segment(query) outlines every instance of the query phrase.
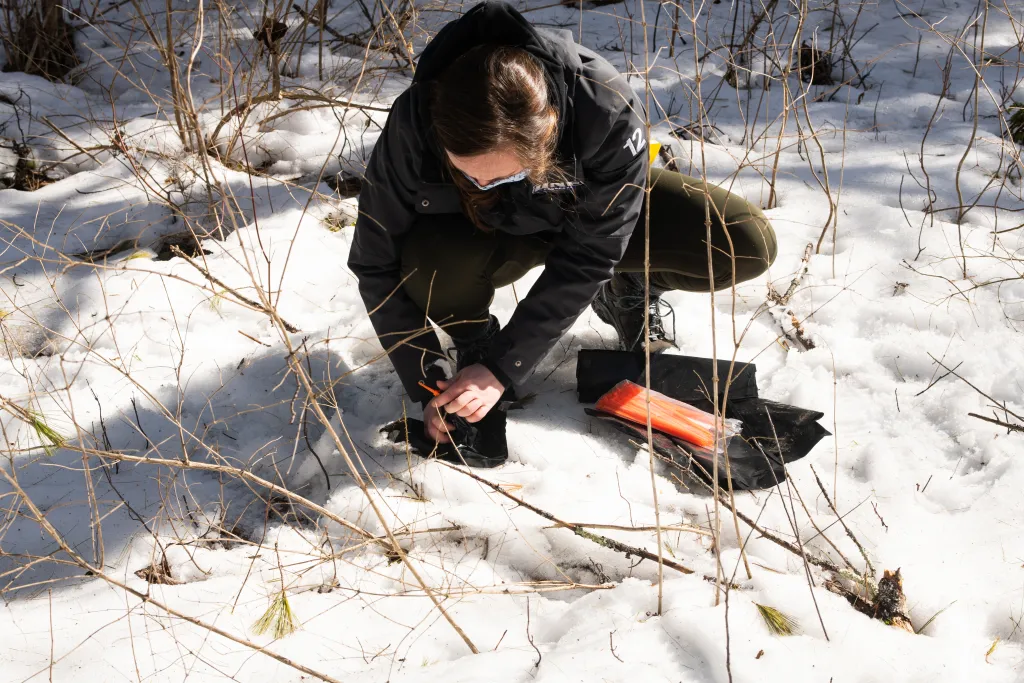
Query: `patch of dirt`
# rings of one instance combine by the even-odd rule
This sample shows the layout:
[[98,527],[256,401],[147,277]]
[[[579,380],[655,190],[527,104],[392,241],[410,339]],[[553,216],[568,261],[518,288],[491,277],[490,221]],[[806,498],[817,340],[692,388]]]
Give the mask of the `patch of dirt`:
[[12,322],[2,321],[0,325],[0,347],[5,357],[40,358],[50,357],[59,351],[59,341],[49,331],[38,325],[28,322]]
[[175,251],[175,247],[190,258],[195,258],[201,255],[212,255],[213,252],[203,249],[198,239],[190,232],[170,234],[161,238],[155,248],[156,252],[155,261],[168,261],[178,255]]
[[0,189],[13,189],[26,192],[31,192],[57,181],[60,178],[52,176],[41,169],[33,154],[31,146],[12,140],[3,140],[2,147],[10,150],[17,159],[12,170],[7,170],[0,179]]
[[151,584],[166,585],[180,585],[182,582],[172,577],[169,565],[165,556],[158,562],[134,572],[137,577],[146,581]]
[[325,178],[324,181],[331,189],[339,193],[339,195],[346,198],[358,196],[362,186],[362,179],[356,176],[347,176],[339,173],[337,175]]

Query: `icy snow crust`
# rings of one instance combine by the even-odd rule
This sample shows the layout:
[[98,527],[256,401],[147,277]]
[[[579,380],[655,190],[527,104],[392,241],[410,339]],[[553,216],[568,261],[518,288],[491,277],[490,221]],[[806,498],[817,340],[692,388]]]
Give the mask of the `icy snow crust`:
[[[473,656],[400,563],[372,545],[341,553],[358,539],[229,476],[123,463],[106,471],[71,448],[44,455],[34,430],[5,411],[2,421],[20,485],[77,552],[94,562],[101,541],[105,572],[166,605],[344,681],[726,681],[726,609],[702,575],[716,573],[708,536],[666,531],[663,552],[697,574],[665,573],[663,614],[657,615],[657,566],[593,545],[451,469],[413,458],[382,440],[377,428],[402,414],[402,388],[384,361],[346,263],[352,228],[330,231],[322,219],[334,213],[350,223],[356,207],[317,178],[360,170],[387,114],[319,107],[263,121],[296,102],[261,103],[242,131],[246,149],[207,179],[191,172],[166,105],[168,78],[153,48],[136,34],[124,60],[133,6],[119,2],[80,34],[84,70],[67,86],[20,74],[0,74],[0,136],[27,141],[40,161],[64,160],[65,178],[32,193],[0,190],[4,244],[2,397],[37,413],[73,442],[137,455],[228,462],[290,487],[376,535],[384,530],[305,403],[288,364],[289,349],[265,314],[238,304],[227,287],[255,300],[260,286],[305,343],[310,371],[322,387],[332,380],[343,415],[333,421],[350,453],[360,456],[393,529],[409,531],[402,544],[454,619],[483,654]],[[949,98],[938,99],[948,45],[924,29],[924,20],[954,34],[971,19],[972,3],[912,2],[865,6],[859,27],[878,25],[852,48],[868,87],[811,88],[806,110],[822,145],[838,219],[790,304],[816,349],[784,349],[775,317],[765,313],[751,323],[737,358],[756,361],[763,396],[821,411],[834,432],[790,473],[816,523],[858,567],[863,562],[813,482],[812,464],[879,570],[902,568],[911,618],[918,627],[944,609],[921,636],[905,633],[862,615],[816,581],[810,589],[800,560],[754,533],[746,544],[754,579],[738,570],[727,610],[732,681],[1015,681],[1024,669],[1024,503],[1024,438],[966,415],[993,415],[992,400],[1024,411],[1022,230],[993,234],[1020,224],[1019,183],[1002,188],[1000,124],[989,92],[982,88],[978,134],[960,177],[965,203],[985,193],[958,227],[955,171],[972,132],[974,72],[963,54],[954,55]],[[25,564],[26,556],[66,557],[1,482],[0,680],[302,680],[300,672],[163,612],[68,564]],[[510,464],[483,474],[531,504],[571,522],[643,527],[654,523],[648,455],[585,416],[573,393],[576,350],[613,345],[613,332],[587,311],[530,381],[535,404],[509,417]],[[719,353],[727,353],[774,283],[784,291],[828,219],[818,146],[811,140],[798,147],[791,117],[779,163],[778,206],[767,211],[781,244],[769,276],[717,295],[714,313]],[[779,127],[782,85],[764,91],[756,75],[744,90],[723,86],[708,113],[720,136],[703,150],[707,177],[764,206]],[[283,85],[385,106],[408,82],[408,72],[361,74],[362,49],[335,47],[319,80],[315,47],[291,62]],[[694,84],[693,40],[668,57],[663,11],[651,80],[657,138],[671,143],[685,173],[700,174],[701,148],[669,137],[663,113],[687,123]],[[585,12],[558,7],[530,12],[531,21],[562,25],[624,69],[623,39],[643,66],[642,30],[625,20],[628,3]],[[836,555],[813,529],[791,488],[736,496],[742,511],[789,540],[793,512],[811,552]],[[184,259],[153,260],[159,237],[184,229],[166,201],[212,231],[197,262],[223,284],[214,286]],[[682,353],[712,355],[709,297],[672,293]],[[712,500],[698,489],[684,490],[658,470],[661,523],[707,526]],[[251,630],[282,585],[302,629],[276,642]],[[992,5],[985,51],[1019,63],[1020,13],[1011,21]],[[209,133],[223,114],[205,50],[190,84]],[[236,225],[220,236],[206,220],[208,182],[238,200]],[[769,634],[753,603],[778,607],[799,621],[801,633],[784,639]],[[996,97],[1017,87],[1016,67],[987,65],[984,80]],[[733,8],[726,2],[709,8],[712,48],[727,39]],[[135,576],[163,549],[174,585],[149,584]],[[919,156],[925,128],[937,110],[923,153],[938,211],[928,217]],[[89,267],[61,256],[112,248],[128,239],[133,246]],[[731,575],[740,557],[729,517],[722,523],[723,564]],[[703,63],[703,94],[717,89],[725,66],[715,56]],[[224,19],[241,36],[260,19],[254,4]],[[603,530],[609,536],[656,552],[654,533]],[[84,466],[88,465],[102,523],[102,541],[93,534]],[[196,541],[236,521],[241,543]],[[498,293],[493,310],[506,321],[515,300],[511,288]],[[830,8],[811,13],[804,36],[830,22]],[[331,21],[340,31],[360,20],[355,6]],[[116,126],[132,154],[108,149]],[[163,27],[165,3],[155,3],[147,19]],[[332,475],[329,492],[309,443]],[[948,375],[936,358],[991,397]],[[452,15],[423,13],[426,29]],[[754,144],[744,144],[744,121],[760,135]],[[793,25],[778,23],[780,42],[790,41]],[[218,18],[207,15],[208,52]],[[44,115],[75,143],[53,135]],[[265,174],[244,173],[243,159]]]

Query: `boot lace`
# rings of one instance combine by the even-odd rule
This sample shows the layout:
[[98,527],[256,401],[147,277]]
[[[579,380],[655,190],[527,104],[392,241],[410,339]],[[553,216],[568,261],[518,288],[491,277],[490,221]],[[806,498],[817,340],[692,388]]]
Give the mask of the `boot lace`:
[[[648,308],[648,324],[649,330],[648,341],[666,341],[674,344],[676,337],[676,320],[673,306],[659,296],[651,296]],[[619,305],[623,310],[636,311],[643,309],[645,302],[645,297],[642,292],[638,294],[631,294],[620,297]],[[670,337],[665,328],[665,318],[669,318],[672,332]],[[642,326],[637,333],[638,339],[643,333]]]

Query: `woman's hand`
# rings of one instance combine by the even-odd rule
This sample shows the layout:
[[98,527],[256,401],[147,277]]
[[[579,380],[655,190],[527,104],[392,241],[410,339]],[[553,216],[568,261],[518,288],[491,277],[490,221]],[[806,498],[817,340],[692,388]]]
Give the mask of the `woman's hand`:
[[449,443],[450,439],[448,435],[449,431],[454,431],[455,427],[450,422],[446,422],[442,417],[444,414],[443,410],[439,415],[439,409],[433,405],[436,398],[424,407],[424,422],[425,432],[428,437],[438,443]]
[[427,436],[439,443],[450,442],[446,432],[455,428],[441,419],[444,414],[457,414],[471,423],[478,422],[497,404],[506,389],[484,365],[476,364],[464,368],[450,381],[439,381],[437,385],[443,392],[428,403],[424,410],[424,420]]

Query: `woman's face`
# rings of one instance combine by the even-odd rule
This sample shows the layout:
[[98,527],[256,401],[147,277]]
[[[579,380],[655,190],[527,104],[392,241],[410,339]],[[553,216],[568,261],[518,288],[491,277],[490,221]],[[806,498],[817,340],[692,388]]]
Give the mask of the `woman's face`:
[[511,154],[499,151],[473,156],[458,156],[448,153],[449,160],[456,169],[462,172],[475,182],[480,187],[486,187],[498,181],[515,176],[525,170],[520,162]]

